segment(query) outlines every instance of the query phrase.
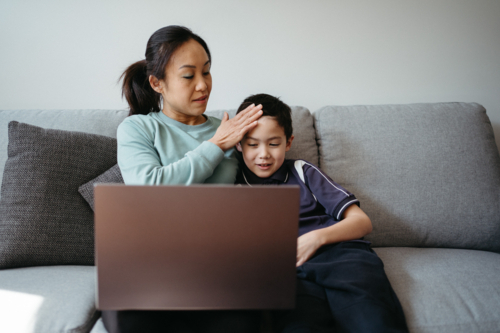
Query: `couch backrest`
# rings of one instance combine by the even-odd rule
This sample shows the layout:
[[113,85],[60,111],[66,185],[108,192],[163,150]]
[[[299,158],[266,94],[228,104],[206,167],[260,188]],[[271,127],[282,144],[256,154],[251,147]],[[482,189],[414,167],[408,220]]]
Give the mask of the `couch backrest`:
[[104,135],[112,137],[116,137],[116,128],[127,115],[129,111],[121,110],[0,110],[0,176],[0,186],[3,176],[3,171],[7,157],[8,135],[8,123],[14,120],[45,128],[84,132]]
[[500,159],[494,138],[492,127],[483,107],[477,104],[457,103],[366,106],[327,106],[313,113],[318,139],[320,158],[320,167],[336,181],[354,193],[360,200],[362,209],[373,219],[374,231],[367,238],[376,246],[448,247],[500,251]]
[[[0,110],[0,187],[2,181],[3,171],[7,157],[8,135],[8,123],[14,120],[45,128],[85,132],[95,134],[105,135],[111,137],[116,137],[116,129],[123,119],[128,115],[128,111],[124,110]],[[296,106],[292,108],[292,115],[294,127],[294,132],[296,136],[291,149],[287,154],[287,158],[302,158],[318,164],[318,154],[313,123],[313,118],[309,110],[303,107]],[[207,114],[215,117],[222,118],[224,111],[207,111]],[[237,110],[226,110],[232,118]]]

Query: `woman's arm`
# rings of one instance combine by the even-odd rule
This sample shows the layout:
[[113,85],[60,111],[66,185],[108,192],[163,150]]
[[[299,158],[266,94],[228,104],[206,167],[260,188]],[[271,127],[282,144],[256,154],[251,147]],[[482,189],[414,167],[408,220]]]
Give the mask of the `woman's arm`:
[[[212,175],[214,170],[224,158],[224,153],[220,148],[213,144],[208,142],[204,142],[193,150],[185,153],[184,157],[167,165],[163,165],[159,155],[157,149],[154,145],[154,132],[145,125],[126,120],[119,126],[117,134],[118,144],[118,163],[125,182],[126,184],[149,185],[159,185],[163,184],[176,185],[189,185],[195,183],[203,183],[203,181]],[[175,145],[181,145],[181,143],[172,143],[172,149],[175,149]]]
[[342,220],[331,226],[306,233],[298,238],[297,259],[297,267],[306,262],[321,246],[351,240],[358,239],[367,235],[372,231],[372,226],[370,218],[356,205],[350,205],[344,212]]

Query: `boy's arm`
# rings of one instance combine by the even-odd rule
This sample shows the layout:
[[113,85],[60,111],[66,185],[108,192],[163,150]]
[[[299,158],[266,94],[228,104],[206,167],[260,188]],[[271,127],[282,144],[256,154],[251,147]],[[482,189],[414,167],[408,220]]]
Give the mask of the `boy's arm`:
[[308,162],[301,160],[296,160],[294,165],[297,172],[309,189],[317,201],[325,208],[325,212],[338,222],[328,227],[312,231],[300,236],[298,240],[297,259],[297,266],[301,265],[311,257],[316,252],[318,248],[324,245],[357,239],[369,234],[372,230],[371,220],[358,206],[358,201],[352,194],[335,182],[327,175],[314,165]]
[[298,238],[297,257],[296,267],[300,266],[308,260],[320,247],[324,245],[357,239],[363,237],[372,231],[372,226],[370,218],[356,205],[351,205],[344,211],[342,220],[331,226],[306,233]]

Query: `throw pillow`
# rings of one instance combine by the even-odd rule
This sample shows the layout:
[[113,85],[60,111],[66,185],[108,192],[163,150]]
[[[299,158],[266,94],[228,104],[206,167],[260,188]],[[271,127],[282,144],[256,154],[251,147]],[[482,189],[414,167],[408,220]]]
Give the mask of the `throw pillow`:
[[13,121],[8,125],[8,158],[4,170],[0,204],[0,268],[47,265],[92,265],[94,261],[94,231],[93,212],[78,191],[79,186],[101,174],[116,163],[116,139],[104,136],[78,132],[46,129]]
[[118,164],[117,164],[96,178],[80,186],[78,190],[83,197],[94,211],[94,185],[98,183],[124,183]]

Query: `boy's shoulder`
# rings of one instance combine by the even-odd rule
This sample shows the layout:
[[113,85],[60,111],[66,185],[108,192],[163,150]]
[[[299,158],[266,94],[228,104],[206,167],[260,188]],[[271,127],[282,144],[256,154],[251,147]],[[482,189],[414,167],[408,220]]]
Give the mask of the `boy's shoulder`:
[[311,184],[311,182],[319,186],[324,184],[328,184],[333,185],[333,180],[319,168],[319,167],[312,163],[302,159],[286,159],[285,161],[288,171],[292,173],[295,178],[300,179],[304,183]]
[[306,160],[302,159],[285,159],[284,163],[287,167],[287,168],[291,170],[299,173],[312,168],[313,169],[319,171],[319,168],[314,164]]

